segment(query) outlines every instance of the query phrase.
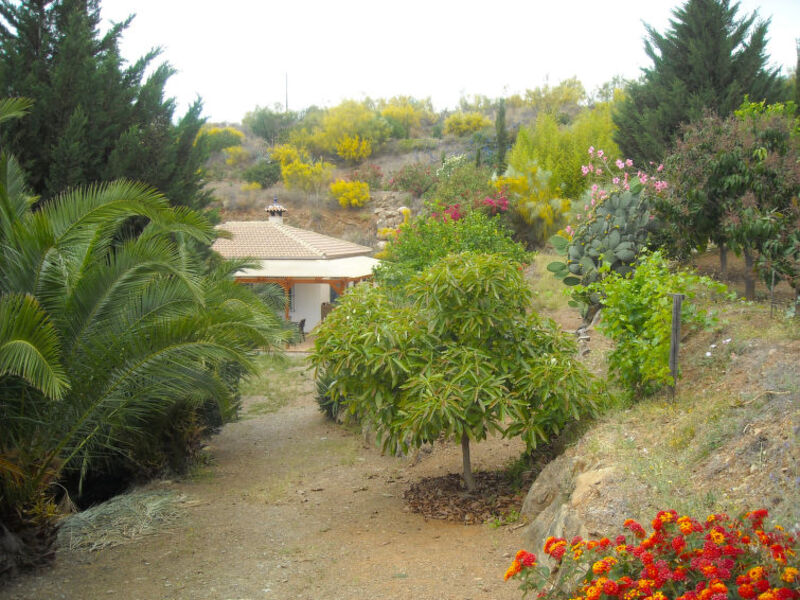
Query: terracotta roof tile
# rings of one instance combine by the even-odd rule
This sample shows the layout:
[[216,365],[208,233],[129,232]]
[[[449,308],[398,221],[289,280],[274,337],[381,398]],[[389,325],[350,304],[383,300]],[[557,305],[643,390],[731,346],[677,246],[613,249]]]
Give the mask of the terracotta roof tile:
[[237,221],[220,224],[217,228],[228,232],[233,236],[229,239],[218,238],[211,247],[226,258],[289,259],[309,259],[332,258],[372,254],[373,249],[368,247],[273,221]]

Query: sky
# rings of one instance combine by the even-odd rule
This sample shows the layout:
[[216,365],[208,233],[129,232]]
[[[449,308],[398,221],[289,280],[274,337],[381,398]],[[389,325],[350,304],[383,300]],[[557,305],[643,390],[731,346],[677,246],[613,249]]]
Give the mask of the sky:
[[[405,0],[391,3],[384,0],[102,0],[101,9],[104,20],[118,22],[133,14],[137,15],[121,39],[122,56],[132,62],[154,47],[162,47],[161,62],[167,61],[178,71],[168,82],[167,95],[176,98],[180,115],[199,95],[210,122],[240,122],[245,113],[259,106],[285,105],[287,91],[290,111],[312,106],[333,106],[345,99],[388,98],[399,94],[431,99],[437,110],[456,107],[460,97],[481,94],[494,99],[577,76],[589,92],[616,75],[635,79],[650,64],[644,52],[645,22],[663,33],[679,0],[617,0],[599,3],[582,0],[496,0],[478,3],[471,0]],[[768,51],[771,66],[781,66],[785,75],[797,62],[795,39],[800,35],[800,0],[740,0],[739,17],[757,10],[762,19],[771,18]]]

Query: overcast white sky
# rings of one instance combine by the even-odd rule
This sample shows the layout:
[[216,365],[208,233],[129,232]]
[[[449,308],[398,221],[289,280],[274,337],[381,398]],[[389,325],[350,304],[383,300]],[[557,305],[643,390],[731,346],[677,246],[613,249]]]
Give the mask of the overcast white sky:
[[[437,110],[455,106],[462,95],[482,94],[493,98],[577,76],[589,91],[618,74],[633,79],[648,62],[643,50],[644,21],[664,32],[678,0],[617,0],[610,2],[571,0],[494,0],[490,2],[423,0],[280,0],[102,0],[103,17],[118,22],[133,13],[137,16],[122,38],[122,55],[132,61],[156,45],[163,48],[162,58],[179,70],[168,83],[167,92],[178,100],[180,114],[198,95],[204,100],[204,113],[213,122],[237,122],[257,105],[268,106],[285,101],[284,79],[287,72],[289,109],[297,110],[310,105],[332,106],[347,98],[406,96],[431,97]],[[757,9],[762,19],[771,18],[769,52],[773,66],[782,66],[785,73],[796,64],[795,38],[800,36],[800,0],[741,0],[739,16]]]

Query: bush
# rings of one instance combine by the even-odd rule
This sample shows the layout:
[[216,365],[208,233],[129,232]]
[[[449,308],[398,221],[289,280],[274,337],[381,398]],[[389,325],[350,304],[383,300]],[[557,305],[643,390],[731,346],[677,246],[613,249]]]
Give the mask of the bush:
[[366,139],[362,139],[357,135],[353,136],[345,136],[340,139],[336,146],[336,151],[337,155],[350,162],[357,163],[362,161],[371,155],[372,149],[370,140]]
[[437,182],[437,177],[430,165],[417,162],[404,165],[389,178],[389,185],[392,190],[410,192],[414,197],[419,198]]
[[225,148],[223,151],[226,157],[225,161],[228,166],[240,166],[245,163],[250,159],[250,153],[240,146],[235,146],[231,147]]
[[371,190],[378,190],[383,188],[384,175],[380,166],[375,164],[368,164],[352,170],[348,177],[350,181],[361,181],[367,183]]
[[242,132],[232,127],[203,127],[197,136],[198,140],[202,137],[210,153],[214,153],[222,151],[224,149],[236,146],[241,146],[245,136]]
[[615,347],[608,357],[610,375],[621,384],[638,395],[647,395],[662,386],[672,384],[669,362],[671,332],[672,294],[685,294],[686,298],[682,305],[681,322],[684,329],[708,328],[717,322],[713,314],[700,309],[691,300],[703,289],[720,293],[725,291],[725,286],[708,278],[684,271],[672,271],[660,252],[640,256],[633,272],[625,275],[610,271],[608,265],[601,267],[606,277],[587,287],[587,291],[598,295],[604,310],[599,329],[615,342]]
[[462,137],[478,131],[491,125],[491,121],[482,114],[478,112],[459,112],[450,116],[445,120],[444,127],[444,134],[449,135],[454,135],[458,137]]
[[247,182],[254,183],[258,183],[262,188],[267,188],[278,182],[281,178],[281,170],[280,163],[272,160],[260,160],[243,171],[242,176]]
[[535,592],[542,600],[554,600],[568,597],[577,600],[596,600],[603,598],[667,600],[718,600],[732,598],[743,600],[794,600],[798,599],[798,538],[777,525],[770,531],[762,525],[768,510],[758,509],[733,520],[725,514],[712,514],[702,522],[673,511],[659,511],[652,523],[653,531],[649,536],[642,525],[630,518],[624,524],[635,539],[628,541],[628,536],[606,537],[594,540],[583,540],[579,535],[569,542],[563,538],[548,537],[542,550],[557,564],[552,571],[539,565],[534,554],[520,549],[505,575],[506,580],[513,578],[519,581],[524,595]]
[[369,187],[368,183],[357,181],[351,181],[337,180],[329,185],[331,195],[335,198],[342,207],[362,207],[370,200]]

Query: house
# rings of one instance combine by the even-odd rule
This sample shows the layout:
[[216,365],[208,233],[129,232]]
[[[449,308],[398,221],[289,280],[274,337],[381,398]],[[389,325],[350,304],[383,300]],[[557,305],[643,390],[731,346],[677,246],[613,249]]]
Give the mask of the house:
[[285,319],[297,322],[305,319],[305,331],[309,331],[321,320],[335,298],[344,293],[346,288],[371,277],[373,268],[379,261],[371,257],[373,249],[365,246],[287,225],[282,221],[286,210],[276,200],[266,209],[269,215],[268,221],[234,221],[221,224],[217,228],[231,234],[229,239],[218,238],[211,247],[226,259],[251,258],[259,267],[239,271],[234,278],[240,283],[275,283],[282,287],[287,297]]

